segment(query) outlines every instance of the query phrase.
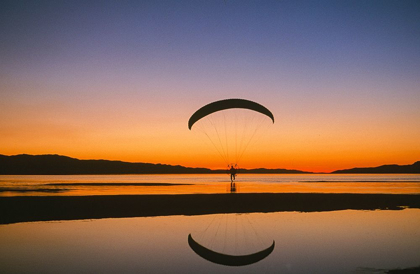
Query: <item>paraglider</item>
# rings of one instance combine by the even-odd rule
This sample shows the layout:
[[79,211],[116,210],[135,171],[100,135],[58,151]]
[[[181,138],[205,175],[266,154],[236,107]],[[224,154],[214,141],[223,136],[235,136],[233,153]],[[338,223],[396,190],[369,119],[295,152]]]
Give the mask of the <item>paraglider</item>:
[[263,106],[255,102],[249,100],[243,99],[224,99],[226,100],[221,100],[213,102],[204,106],[195,112],[190,118],[188,122],[188,126],[190,130],[195,123],[202,118],[206,116],[215,112],[224,110],[228,109],[239,108],[252,110],[268,116],[274,124],[274,117],[270,110]]
[[238,171],[238,163],[252,141],[256,139],[256,135],[263,126],[269,124],[274,123],[274,116],[270,110],[264,106],[256,102],[244,99],[225,99],[212,102],[200,108],[192,114],[188,121],[188,128],[203,132],[213,146],[228,166],[227,172],[230,174],[231,185],[235,181]]
[[[274,117],[271,111],[261,104],[245,99],[226,99],[210,103],[200,108],[192,114],[188,121],[188,128],[195,132],[201,132],[206,136],[210,143],[224,161],[227,168],[227,172],[230,176],[230,193],[237,193],[237,188],[235,182],[238,171],[239,162],[251,143],[258,139],[258,133],[263,133],[263,129],[274,123]],[[241,236],[245,236],[245,227],[238,231],[238,221],[248,219],[247,215],[240,216],[239,214],[226,214],[224,217],[220,216],[214,218],[204,231],[204,235],[200,242],[205,242],[206,234],[210,235],[210,239],[221,238],[223,245],[223,249],[215,248],[213,244],[205,244],[208,248],[197,242],[189,233],[188,238],[188,243],[191,249],[199,256],[213,263],[229,266],[242,266],[252,264],[264,259],[271,254],[275,246],[274,240],[269,247],[267,241],[257,248],[261,251],[256,252],[252,251],[240,252],[236,250],[238,243],[247,244],[243,241],[237,241]],[[209,227],[214,223],[214,233],[210,233]],[[225,251],[225,247],[230,248],[235,247],[235,250]],[[253,230],[253,236],[257,236],[255,230]],[[227,228],[234,228],[234,233]],[[262,246],[267,248],[261,250]],[[218,233],[223,230],[225,233]],[[252,224],[248,221],[252,229]],[[224,219],[223,224],[221,219]],[[234,220],[228,220],[234,218]]]

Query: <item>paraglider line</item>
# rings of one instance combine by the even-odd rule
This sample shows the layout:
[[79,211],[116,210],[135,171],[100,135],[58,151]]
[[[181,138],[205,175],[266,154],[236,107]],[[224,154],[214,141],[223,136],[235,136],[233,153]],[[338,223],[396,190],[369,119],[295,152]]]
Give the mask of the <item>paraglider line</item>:
[[[260,236],[257,232],[254,226],[247,215],[245,215],[246,219],[249,224],[251,228],[254,233],[254,234],[258,239],[261,244],[263,244],[263,242]],[[253,247],[255,247],[254,243],[252,242]]]
[[[209,134],[204,128],[198,127],[207,137],[210,141],[216,150],[219,154],[220,157],[224,160],[226,164],[228,164],[228,160],[224,154],[223,147],[223,146],[221,143],[220,139],[219,137],[220,149],[218,147],[213,140],[214,139],[210,137]],[[218,135],[217,129],[216,128],[213,122],[210,118],[211,117],[205,117],[207,118],[202,121],[206,121],[204,123],[210,124],[215,130],[216,134]],[[208,127],[210,130],[210,126],[205,126]]]
[[229,162],[229,160],[227,156],[227,154],[223,148],[223,145],[221,140],[220,135],[218,131],[216,126],[215,126],[213,122],[210,118],[209,116],[209,120],[211,124],[215,130],[216,133],[219,141],[220,146],[222,151],[225,156],[225,161]]
[[235,119],[235,163],[237,163],[238,159],[237,141],[237,114],[235,111],[235,117],[234,115]]
[[220,157],[227,163],[228,163],[227,159],[225,157],[220,151],[216,145],[213,141],[211,137],[209,136],[207,132],[203,131],[202,131],[207,137],[215,148],[217,152],[218,152]]
[[247,143],[245,147],[242,152],[242,153],[239,158],[238,161],[240,161],[244,153],[247,149],[249,145],[253,139],[257,131],[262,127],[263,123],[257,123],[259,124],[254,131],[251,137]]
[[228,143],[227,134],[226,119],[225,114],[223,111],[224,130],[225,140],[226,150],[228,162],[230,160],[229,153],[229,148]]

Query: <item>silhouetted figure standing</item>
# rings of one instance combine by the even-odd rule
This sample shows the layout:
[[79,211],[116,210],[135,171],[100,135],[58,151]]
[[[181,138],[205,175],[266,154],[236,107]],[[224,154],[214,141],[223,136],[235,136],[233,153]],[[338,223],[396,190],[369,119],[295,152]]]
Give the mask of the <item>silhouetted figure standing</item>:
[[234,166],[233,163],[232,165],[228,165],[228,172],[230,175],[231,182],[230,186],[230,190],[232,194],[233,193],[236,192],[236,186],[234,180],[235,182],[237,170],[237,165]]
[[229,170],[231,182],[232,184],[236,178],[236,172],[237,172],[236,168],[232,165],[231,165]]

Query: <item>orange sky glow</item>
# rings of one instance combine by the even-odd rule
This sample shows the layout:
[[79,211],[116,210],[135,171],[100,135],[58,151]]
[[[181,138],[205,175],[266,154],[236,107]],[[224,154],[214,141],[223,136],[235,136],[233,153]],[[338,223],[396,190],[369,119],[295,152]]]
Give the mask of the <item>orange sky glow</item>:
[[33,9],[12,5],[0,9],[0,34],[4,42],[0,50],[0,154],[59,154],[81,159],[102,159],[170,164],[192,167],[225,168],[227,164],[203,137],[187,127],[188,119],[197,109],[213,101],[229,98],[242,98],[255,101],[267,107],[274,115],[275,121],[246,152],[238,165],[244,168],[280,168],[319,172],[356,167],[368,167],[386,164],[411,164],[420,160],[420,51],[418,7],[396,3],[378,6],[367,6],[361,1],[350,7],[340,4],[325,7],[291,2],[277,2],[265,5],[220,1],[220,3],[171,3],[167,6],[150,3],[131,6],[79,6],[70,14],[58,3],[49,7],[40,5]]

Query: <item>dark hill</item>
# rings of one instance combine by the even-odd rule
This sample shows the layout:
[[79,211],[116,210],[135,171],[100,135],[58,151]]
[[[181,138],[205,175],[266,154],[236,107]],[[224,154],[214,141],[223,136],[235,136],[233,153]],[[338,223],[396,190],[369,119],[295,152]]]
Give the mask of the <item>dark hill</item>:
[[119,161],[99,160],[81,160],[65,156],[53,155],[24,155],[6,156],[0,154],[0,174],[30,175],[60,175],[83,174],[177,174],[200,173],[211,173],[211,169],[199,168],[189,168],[185,167],[160,164],[140,163],[132,163]]
[[[178,165],[155,164],[147,163],[134,163],[118,161],[102,160],[81,160],[65,156],[55,155],[29,155],[24,154],[11,156],[0,155],[0,175],[61,175],[84,174],[209,174],[226,173],[226,170],[213,170],[205,168],[195,168],[185,167]],[[420,161],[410,165],[386,165],[378,167],[368,168],[356,168],[335,171],[331,173],[420,173]],[[239,173],[268,174],[296,174],[311,173],[297,170],[258,168],[260,169],[240,169]]]
[[[65,156],[55,155],[29,155],[24,154],[11,156],[0,155],[0,174],[5,175],[62,175],[85,174],[193,174],[226,173],[226,170],[212,170],[205,168],[193,168],[176,165],[155,164],[147,163],[134,163],[118,161],[100,160],[81,160]],[[302,171],[282,169],[255,169],[249,170],[241,169],[239,173],[276,173],[280,174],[287,173],[306,173]]]
[[418,161],[411,165],[383,165],[378,167],[356,168],[340,170],[338,170],[331,173],[371,173],[375,174],[384,173],[420,173],[420,161]]
[[313,172],[309,172],[297,170],[279,169],[273,169],[259,168],[257,169],[241,169],[240,168],[239,173],[259,174],[310,174]]

